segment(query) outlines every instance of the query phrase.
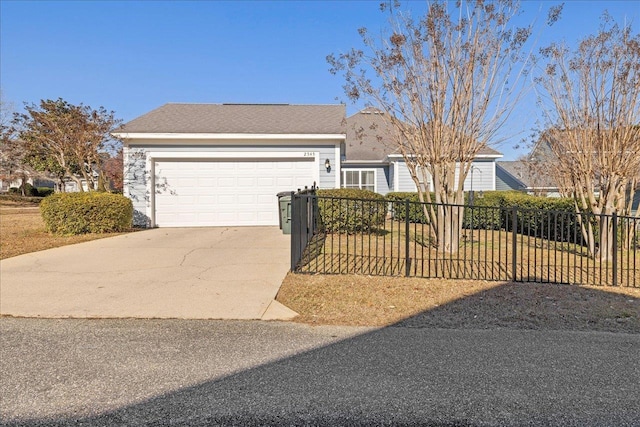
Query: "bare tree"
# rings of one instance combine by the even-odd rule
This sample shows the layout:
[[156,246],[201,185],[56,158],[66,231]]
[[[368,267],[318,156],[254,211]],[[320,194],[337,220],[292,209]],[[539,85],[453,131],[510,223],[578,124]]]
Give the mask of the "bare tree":
[[[499,132],[522,93],[522,78],[529,57],[525,51],[525,45],[532,31],[531,26],[513,29],[509,22],[519,11],[518,2],[508,0],[487,1],[459,1],[454,9],[453,2],[439,1],[428,2],[426,15],[417,21],[399,11],[397,2],[382,9],[389,11],[391,29],[389,34],[378,39],[371,36],[366,29],[359,29],[366,51],[354,49],[347,53],[327,56],[333,73],[343,73],[346,82],[344,91],[352,101],[362,100],[381,111],[396,135],[392,143],[402,154],[417,188],[420,201],[437,204],[425,204],[425,214],[430,220],[432,237],[441,251],[453,253],[458,251],[464,203],[464,182],[479,151],[496,141]],[[434,198],[420,183],[433,182]],[[554,9],[553,21],[561,10]]]
[[[555,159],[550,165],[563,194],[574,198],[576,212],[591,212],[597,215],[630,215],[633,198],[640,174],[640,35],[632,33],[631,25],[620,27],[605,12],[598,32],[581,40],[573,51],[564,44],[554,43],[540,51],[547,62],[544,73],[536,80],[540,88],[541,101],[547,121],[548,142]],[[613,222],[604,220],[593,226],[586,221],[582,221],[583,231],[591,254],[603,262],[613,257]]]
[[101,164],[101,153],[107,151],[115,152],[120,143],[109,134],[120,124],[120,120],[116,119],[113,111],[109,112],[102,107],[96,110],[82,104],[73,105],[61,99],[56,100],[42,100],[39,105],[25,105],[25,113],[15,114],[14,121],[20,140],[24,142],[25,147],[33,166],[38,169],[60,174],[73,180],[77,183],[79,190],[83,191],[82,180],[84,179],[89,190],[95,189],[100,175],[95,173]]

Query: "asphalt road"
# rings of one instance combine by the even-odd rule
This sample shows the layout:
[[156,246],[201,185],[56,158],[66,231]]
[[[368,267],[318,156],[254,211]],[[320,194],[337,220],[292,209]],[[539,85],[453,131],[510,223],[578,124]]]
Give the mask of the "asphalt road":
[[0,323],[0,424],[9,426],[26,425],[299,425],[578,426],[640,426],[640,334],[498,330],[454,330],[400,327],[379,329],[344,327],[312,327],[290,323],[239,321],[132,320],[57,320],[1,318]]

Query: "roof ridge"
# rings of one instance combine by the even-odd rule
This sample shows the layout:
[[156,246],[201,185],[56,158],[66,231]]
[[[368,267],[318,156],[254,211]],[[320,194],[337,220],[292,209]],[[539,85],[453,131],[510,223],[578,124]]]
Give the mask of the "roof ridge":
[[232,105],[237,106],[312,106],[344,106],[346,105],[341,103],[331,104],[327,103],[327,104],[308,103],[302,104],[280,103],[250,103],[232,102],[214,103],[192,102],[168,102],[160,106],[173,105],[191,105],[214,106],[228,106]]

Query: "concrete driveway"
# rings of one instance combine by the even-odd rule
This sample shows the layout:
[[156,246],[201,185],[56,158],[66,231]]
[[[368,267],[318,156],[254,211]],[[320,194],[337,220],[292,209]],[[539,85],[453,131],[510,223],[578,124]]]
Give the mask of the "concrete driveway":
[[289,267],[289,236],[283,235],[277,227],[217,227],[213,228],[166,228],[154,229],[28,254],[0,261],[0,314],[25,317],[136,318],[229,319],[288,319],[296,314],[273,300]]

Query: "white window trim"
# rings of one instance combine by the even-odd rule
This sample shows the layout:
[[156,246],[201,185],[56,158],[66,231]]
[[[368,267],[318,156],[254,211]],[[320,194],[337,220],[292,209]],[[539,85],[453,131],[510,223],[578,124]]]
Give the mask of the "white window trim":
[[[363,172],[374,172],[374,189],[373,191],[377,193],[378,188],[377,187],[377,169],[373,168],[342,168],[341,177],[340,188],[346,188],[346,178],[345,173],[351,171],[356,171],[360,173]],[[360,174],[359,184],[359,188],[362,189],[362,178]]]

